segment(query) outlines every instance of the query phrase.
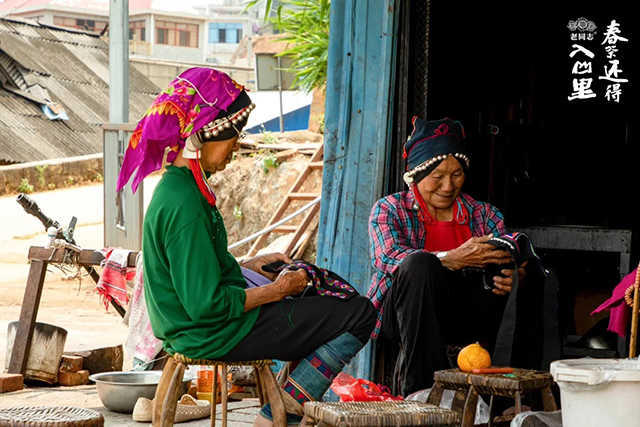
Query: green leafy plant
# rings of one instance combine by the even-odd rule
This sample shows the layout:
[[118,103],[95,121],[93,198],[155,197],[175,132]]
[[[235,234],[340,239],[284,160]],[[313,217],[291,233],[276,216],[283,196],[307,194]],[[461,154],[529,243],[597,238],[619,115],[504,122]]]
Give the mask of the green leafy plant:
[[73,177],[69,176],[65,182],[65,185],[70,186],[74,185],[75,183],[75,179]]
[[325,117],[323,114],[322,117],[318,119],[318,123],[319,131],[321,134],[324,134],[325,124]]
[[269,172],[269,169],[274,168],[274,169],[279,167],[279,163],[277,162],[277,158],[275,154],[270,154],[268,155],[267,155],[263,158],[262,163],[263,170],[265,174]]
[[97,173],[95,179],[96,180],[100,182],[103,182],[104,180],[104,178],[102,174],[101,173]]
[[[267,0],[265,4],[265,20],[269,20],[285,36],[277,41],[290,42],[290,47],[277,55],[290,58],[292,62],[291,67],[285,70],[295,74],[293,86],[308,93],[326,84],[329,38],[330,0],[281,0],[277,10],[277,17],[269,18],[272,7],[272,0]],[[261,0],[252,0],[248,2],[247,9],[256,6]]]
[[44,173],[45,171],[48,167],[48,165],[38,165],[40,166],[35,166],[36,172],[36,179],[39,186],[39,187],[44,188],[46,183],[45,179],[45,175]]
[[33,185],[30,184],[28,179],[26,178],[22,178],[21,181],[20,185],[17,190],[21,193],[27,193],[27,194],[31,193],[35,190],[34,189]]
[[277,144],[280,140],[274,135],[272,131],[266,131],[264,125],[261,125],[262,129],[261,128],[260,132],[263,137],[263,139],[264,143],[269,144]]
[[242,219],[243,215],[241,210],[239,206],[234,206],[233,213],[234,218],[237,220],[238,220]]
[[50,190],[52,190],[56,188],[56,184],[54,183],[49,183],[48,185],[47,183],[47,188]]

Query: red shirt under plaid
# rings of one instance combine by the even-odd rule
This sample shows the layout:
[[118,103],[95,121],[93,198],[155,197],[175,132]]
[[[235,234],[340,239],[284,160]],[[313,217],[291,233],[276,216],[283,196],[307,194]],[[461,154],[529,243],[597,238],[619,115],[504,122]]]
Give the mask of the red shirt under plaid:
[[[378,319],[371,338],[376,338],[380,331],[382,316],[382,307],[386,293],[392,284],[395,272],[404,258],[414,253],[424,251],[427,234],[423,225],[418,218],[417,204],[411,191],[402,191],[388,196],[378,201],[373,207],[369,222],[370,252],[374,272],[371,285],[367,295],[378,311]],[[464,193],[460,193],[458,200],[465,206],[469,213],[469,225],[473,238],[491,234],[497,237],[506,233],[503,216],[495,207],[490,204],[478,201]]]

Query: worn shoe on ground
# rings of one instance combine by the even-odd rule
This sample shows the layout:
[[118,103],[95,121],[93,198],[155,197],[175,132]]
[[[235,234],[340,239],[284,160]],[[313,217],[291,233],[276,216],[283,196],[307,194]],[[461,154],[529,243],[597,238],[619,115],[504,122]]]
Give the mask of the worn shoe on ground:
[[[174,423],[178,423],[192,420],[201,419],[209,416],[211,412],[211,403],[205,400],[195,400],[192,396],[185,394],[178,403]],[[139,398],[134,408],[132,416],[134,421],[143,422],[151,422],[152,420],[154,401],[146,398]]]

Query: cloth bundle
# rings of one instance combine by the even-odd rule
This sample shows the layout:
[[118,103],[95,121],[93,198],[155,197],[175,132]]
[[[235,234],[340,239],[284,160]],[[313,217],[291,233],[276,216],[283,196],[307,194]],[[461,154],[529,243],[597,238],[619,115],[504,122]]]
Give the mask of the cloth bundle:
[[331,271],[321,268],[304,260],[295,260],[290,264],[279,261],[263,266],[263,270],[270,273],[277,273],[287,268],[294,270],[301,269],[305,270],[309,279],[313,284],[305,290],[301,296],[311,296],[315,294],[319,296],[328,296],[344,300],[348,300],[358,295],[358,292],[344,279],[335,273]]
[[95,291],[99,293],[101,300],[107,309],[111,301],[115,300],[119,305],[124,306],[129,302],[126,286],[127,281],[133,279],[135,275],[135,269],[128,267],[128,256],[131,251],[118,248],[104,248],[101,252],[105,257],[104,261],[100,264],[103,268],[98,282]]
[[558,287],[558,281],[555,274],[549,274],[544,268],[540,259],[535,252],[530,237],[524,233],[512,233],[490,239],[488,243],[494,245],[496,249],[505,250],[511,254],[513,261],[511,265],[493,266],[485,269],[484,283],[487,288],[494,278],[504,268],[517,270],[524,262],[528,262],[526,286],[521,285],[517,272],[513,277],[512,289],[507,299],[501,324],[497,336],[492,360],[495,366],[512,366],[530,369],[547,369],[548,364],[560,356],[560,342],[557,319],[556,298]]
[[493,277],[501,274],[501,270],[506,269],[511,269],[515,270],[525,262],[530,262],[535,263],[535,267],[539,269],[544,273],[541,261],[534,249],[530,237],[524,233],[518,232],[491,238],[487,243],[496,246],[496,250],[504,250],[512,254],[513,262],[505,265],[490,265],[485,268],[485,273],[483,279],[485,289],[490,290],[494,289],[493,282]]
[[611,297],[590,314],[593,315],[606,310],[610,312],[608,331],[615,333],[622,337],[626,337],[627,328],[631,319],[632,309],[625,301],[625,294],[629,288],[633,286],[637,273],[637,269],[623,278],[623,279],[614,289]]
[[158,354],[162,349],[162,341],[158,339],[154,336],[149,318],[144,294],[144,290],[142,253],[140,252],[136,260],[136,275],[134,281],[134,288],[132,294],[131,303],[127,312],[126,322],[129,327],[129,331],[126,343],[126,353],[129,358],[134,358],[134,369],[138,364],[144,370],[153,368],[151,362]]

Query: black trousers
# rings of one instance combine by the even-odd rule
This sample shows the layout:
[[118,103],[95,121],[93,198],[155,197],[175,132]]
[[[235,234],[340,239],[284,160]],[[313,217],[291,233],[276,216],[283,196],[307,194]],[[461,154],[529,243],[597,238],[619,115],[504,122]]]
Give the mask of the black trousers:
[[397,272],[391,288],[387,293],[383,308],[382,335],[386,338],[400,344],[404,357],[401,390],[403,396],[432,386],[434,371],[451,368],[446,352],[446,345],[480,342],[486,344],[492,352],[506,302],[508,296],[499,296],[483,288],[481,274],[473,272],[451,271],[443,267],[439,259],[430,253],[416,253],[404,259]]
[[376,321],[376,311],[370,300],[362,296],[357,296],[347,301],[326,297],[314,297],[287,299],[280,302],[261,306],[259,315],[255,324],[248,334],[229,352],[219,360],[234,361],[264,359],[275,359],[285,361],[294,361],[302,359],[324,344],[347,332],[351,334],[364,344],[368,342]]

